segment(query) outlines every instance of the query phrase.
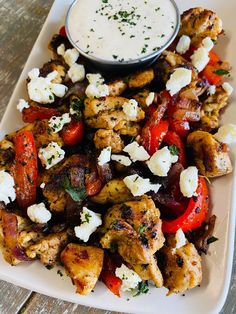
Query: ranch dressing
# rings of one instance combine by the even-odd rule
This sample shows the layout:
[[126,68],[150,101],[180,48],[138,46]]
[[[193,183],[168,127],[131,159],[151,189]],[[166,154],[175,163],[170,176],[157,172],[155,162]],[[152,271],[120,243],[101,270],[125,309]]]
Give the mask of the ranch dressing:
[[173,3],[169,0],[78,0],[72,8],[67,21],[67,29],[73,43],[81,50],[85,53],[100,59],[111,61],[117,61],[122,62],[142,58],[153,53],[168,42],[173,35],[175,31],[177,23],[177,14]]

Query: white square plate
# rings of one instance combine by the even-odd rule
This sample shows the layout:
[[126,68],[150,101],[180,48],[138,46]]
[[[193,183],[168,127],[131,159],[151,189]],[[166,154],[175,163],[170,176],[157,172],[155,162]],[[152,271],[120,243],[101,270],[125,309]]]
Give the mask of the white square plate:
[[[164,296],[168,290],[152,288],[149,294],[127,300],[127,296],[119,298],[111,294],[101,283],[96,286],[95,292],[86,297],[75,294],[75,288],[67,276],[58,276],[56,268],[50,271],[38,263],[24,264],[12,267],[5,262],[0,253],[0,278],[20,286],[54,297],[89,306],[130,313],[149,313],[170,314],[174,313],[191,314],[205,313],[209,314],[219,312],[223,305],[227,295],[230,279],[233,258],[235,223],[235,198],[232,192],[235,188],[235,173],[215,180],[211,186],[213,211],[218,217],[214,235],[220,240],[211,245],[209,254],[203,258],[203,281],[200,287],[186,293],[185,297],[180,295]],[[1,123],[0,130],[0,139],[8,132],[18,129],[22,126],[21,116],[16,109],[18,99],[26,96],[26,80],[28,71],[35,67],[41,67],[50,57],[47,47],[52,35],[57,32],[64,21],[66,13],[72,0],[56,0],[30,55],[13,94]],[[234,86],[236,75],[236,59],[234,53],[236,45],[236,36],[233,37],[236,27],[236,0],[194,0],[190,1],[176,0],[181,12],[189,7],[201,6],[214,10],[222,18],[226,35],[221,36],[217,49],[222,57],[230,61],[233,66],[232,82]],[[223,122],[236,122],[236,104],[233,98],[223,117]],[[232,153],[232,160],[236,154],[236,150],[233,146]]]

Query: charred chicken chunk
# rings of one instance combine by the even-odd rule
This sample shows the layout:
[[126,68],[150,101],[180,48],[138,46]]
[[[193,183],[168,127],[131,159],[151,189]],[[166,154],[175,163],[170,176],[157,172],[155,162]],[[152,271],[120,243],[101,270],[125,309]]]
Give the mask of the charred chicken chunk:
[[218,35],[222,32],[222,22],[220,18],[213,11],[209,10],[199,7],[193,8],[186,11],[182,14],[181,23],[181,27],[179,32],[179,36],[184,35],[188,35],[191,39],[192,44],[197,44],[202,41],[203,38],[209,37],[213,40],[217,40]]
[[136,89],[138,88],[140,89],[148,85],[153,81],[154,77],[154,72],[152,68],[147,69],[143,70],[142,70],[133,74],[128,77],[128,87],[132,89]]
[[58,260],[60,253],[65,246],[68,240],[68,237],[66,232],[61,232],[59,233],[51,234],[41,239],[41,240],[27,248],[26,253],[29,257],[33,259],[38,258],[42,264],[46,265],[47,266],[51,266],[55,265]]
[[198,169],[200,174],[209,177],[216,177],[224,175],[232,172],[232,167],[230,159],[228,154],[226,145],[218,142],[213,136],[213,135],[207,132],[201,131],[195,131],[190,134],[187,139],[187,143],[191,150],[193,155],[194,161]]
[[55,79],[52,80],[52,83],[56,83],[60,84],[64,82],[65,76],[66,78],[67,69],[65,65],[62,61],[58,60],[52,60],[47,63],[46,62],[40,70],[40,76],[45,77],[50,73],[57,70],[58,74]]
[[112,130],[111,130],[100,129],[96,131],[94,138],[94,143],[96,148],[98,149],[102,149],[110,146],[112,150],[113,153],[118,153],[122,151],[124,147],[124,143],[119,134],[118,134]]
[[219,122],[220,112],[223,108],[227,106],[228,101],[229,97],[226,91],[220,86],[218,86],[214,95],[210,95],[203,101],[201,109],[201,119],[200,128],[205,131],[211,131],[219,127]]
[[66,247],[61,254],[61,260],[68,274],[71,278],[77,289],[76,292],[82,295],[88,295],[92,290],[95,286],[100,275],[102,268],[103,264],[104,254],[103,250],[99,248],[90,246],[85,246],[77,244],[70,243]]
[[121,78],[120,80],[116,80],[108,83],[109,93],[110,96],[119,96],[126,90],[127,86],[127,85]]
[[15,154],[14,151],[14,147],[13,143],[7,140],[2,140],[0,143],[0,170],[9,170],[10,166],[11,166],[14,159]]
[[192,243],[188,243],[181,247],[176,249],[176,241],[174,236],[168,234],[166,242],[164,246],[161,250],[163,257],[164,261],[162,269],[162,273],[164,278],[164,286],[169,289],[168,295],[175,293],[182,293],[189,289],[193,288],[200,284],[202,279],[202,275],[201,258],[196,249]]
[[[153,262],[154,262],[153,258],[154,253],[162,247],[164,242],[164,237],[161,228],[160,212],[159,212],[151,198],[144,196],[139,200],[135,201],[125,202],[125,203],[111,207],[105,216],[104,229],[107,231],[101,240],[102,247],[109,249],[112,244],[116,244],[119,253],[127,263],[139,273],[139,275],[145,278],[149,277],[155,282],[157,286],[162,286],[162,277],[157,267],[154,267]],[[142,265],[146,265],[147,271],[143,270]],[[157,270],[153,274],[153,269]]]

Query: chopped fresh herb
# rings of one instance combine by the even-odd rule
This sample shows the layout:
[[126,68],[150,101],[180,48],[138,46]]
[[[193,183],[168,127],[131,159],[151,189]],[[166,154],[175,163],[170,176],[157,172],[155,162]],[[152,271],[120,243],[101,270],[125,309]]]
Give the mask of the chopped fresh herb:
[[146,37],[146,38],[143,39],[145,40],[150,40],[150,37]]
[[133,297],[139,296],[141,294],[147,294],[149,290],[148,284],[147,280],[146,282],[144,282],[143,281],[139,283],[137,288],[132,290],[133,294]]
[[141,234],[145,232],[147,228],[148,227],[144,224],[145,225],[140,225],[138,230],[139,234]]
[[61,270],[60,270],[58,270],[57,272],[58,276],[59,274],[62,278],[63,274]]
[[84,188],[78,188],[72,187],[68,178],[69,177],[65,177],[65,179],[63,185],[63,186],[65,190],[71,197],[75,202],[79,202],[83,201],[86,197],[87,196],[86,191]]
[[90,32],[94,32],[94,29],[92,28],[91,27]]
[[162,33],[161,38],[165,37],[165,34],[163,34]]
[[216,74],[221,76],[225,75],[229,75],[230,74],[229,71],[228,71],[224,69],[217,69],[213,72]]
[[46,265],[45,267],[49,270],[53,269],[53,266],[51,265]]
[[169,150],[171,154],[172,155],[179,155],[179,148],[175,145],[171,145],[169,146]]
[[130,35],[130,38],[134,38],[136,36],[134,35]]
[[113,59],[117,59],[119,57],[117,55],[113,55]]
[[53,100],[55,98],[51,95],[49,95],[49,100]]
[[103,3],[108,3],[108,0],[102,0]]
[[80,224],[89,223],[91,217],[92,217],[89,213],[85,213],[84,217],[85,219],[86,220],[80,222],[82,223]]
[[213,236],[208,239],[207,240],[207,244],[210,244],[215,242],[219,240],[219,239]]
[[52,160],[56,157],[53,155],[51,157],[47,159],[47,162],[50,166],[52,164]]

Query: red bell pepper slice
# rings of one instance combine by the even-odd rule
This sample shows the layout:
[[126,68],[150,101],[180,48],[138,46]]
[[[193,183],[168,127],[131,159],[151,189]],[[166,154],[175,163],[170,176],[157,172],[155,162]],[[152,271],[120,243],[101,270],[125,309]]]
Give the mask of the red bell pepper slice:
[[213,66],[220,62],[221,61],[219,56],[213,51],[211,50],[208,55],[209,55],[210,61],[209,60],[208,65],[213,65]]
[[203,177],[199,177],[198,186],[197,191],[196,189],[197,196],[192,197],[189,202],[188,206],[186,210],[182,215],[177,218],[173,220],[162,220],[162,229],[163,233],[170,233],[172,234],[177,232],[177,230],[181,228],[183,232],[187,232],[200,227],[205,220],[208,212],[209,202],[209,193],[207,185],[205,180]]
[[59,34],[63,37],[67,37],[65,26],[62,26],[59,31]]
[[18,204],[20,208],[24,210],[29,206],[35,203],[36,197],[36,185],[38,172],[37,161],[37,153],[34,138],[32,132],[26,130],[19,133],[14,137],[15,151],[15,162],[12,169],[12,173],[14,178],[16,190],[16,199]]
[[222,76],[215,73],[215,72],[217,69],[215,65],[207,65],[203,71],[201,73],[201,77],[203,77],[207,79],[209,83],[213,85],[217,85],[221,84],[222,80]]
[[62,114],[55,108],[50,108],[42,107],[36,106],[38,107],[34,107],[24,108],[22,112],[22,120],[26,123],[31,123],[37,121],[35,120],[49,119],[53,116],[58,116]]
[[172,131],[168,131],[163,140],[168,146],[175,145],[178,149],[178,163],[180,163],[185,169],[186,165],[186,157],[185,146],[182,141],[178,134]]
[[80,142],[83,138],[84,132],[84,123],[82,119],[78,121],[77,120],[72,118],[71,122],[67,125],[63,127],[63,129],[61,133],[62,138],[65,144],[66,145],[71,146],[75,145]]

